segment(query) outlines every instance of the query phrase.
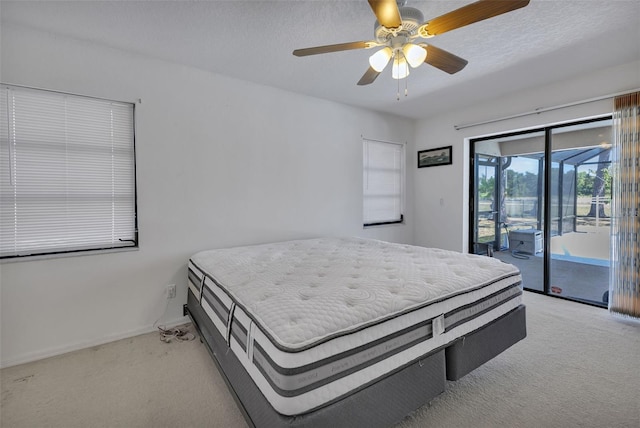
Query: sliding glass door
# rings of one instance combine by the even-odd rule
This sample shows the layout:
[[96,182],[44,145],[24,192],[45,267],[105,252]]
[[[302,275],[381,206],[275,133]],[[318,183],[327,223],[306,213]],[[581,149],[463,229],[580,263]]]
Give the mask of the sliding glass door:
[[610,177],[612,124],[610,119],[553,129],[550,136],[551,142],[552,175],[551,184],[552,202],[550,252],[550,286],[549,293],[574,299],[605,305],[608,301],[610,254],[611,181]]
[[526,289],[603,306],[607,304],[610,224],[610,184],[608,168],[610,159],[611,118],[603,118],[473,140],[471,145],[472,161],[470,182],[474,201],[470,206],[470,247],[474,253],[491,255],[520,268]]
[[[542,252],[539,240],[544,223],[544,193],[540,191],[544,185],[544,131],[523,134],[507,135],[475,142],[474,147],[476,176],[474,193],[479,209],[475,211],[473,229],[475,253],[482,254],[483,247],[477,243],[487,243],[493,248],[493,256],[509,263],[516,264],[520,269],[527,288],[544,292],[544,274]],[[495,168],[492,173],[487,173],[486,159],[490,159]],[[495,228],[491,229],[491,222],[495,222]],[[488,233],[489,229],[494,230],[493,234]]]
[[476,221],[477,227],[475,231],[474,242],[476,246],[476,252],[486,252],[490,254],[495,250],[499,249],[498,245],[500,241],[500,222],[499,224],[495,203],[497,191],[496,184],[496,178],[498,174],[498,158],[494,156],[482,154],[478,154],[477,159],[476,180],[478,186],[475,210]]

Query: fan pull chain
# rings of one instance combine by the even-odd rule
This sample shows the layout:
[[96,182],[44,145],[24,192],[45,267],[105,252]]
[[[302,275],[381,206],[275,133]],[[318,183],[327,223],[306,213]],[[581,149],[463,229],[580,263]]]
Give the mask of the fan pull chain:
[[408,91],[408,80],[409,68],[409,64],[403,50],[403,56],[405,59],[405,67],[407,72],[407,76],[405,76],[405,89],[404,93],[405,97],[407,97]]
[[[407,97],[408,95],[408,62],[406,62],[406,56],[405,58],[405,66],[407,69],[407,75],[404,77],[405,81],[404,96]],[[396,97],[397,101],[400,101],[400,80],[403,80],[401,79],[397,79],[397,90]],[[398,62],[397,63],[398,73],[400,73],[399,69],[400,65],[400,52],[398,52],[395,56],[393,60]],[[404,53],[401,54],[404,56]]]
[[[397,83],[397,101],[401,100],[400,99],[400,81],[398,78]],[[399,70],[399,56],[400,55],[396,54],[397,67]]]
[[[404,79],[405,83],[404,96],[407,97],[408,95],[408,78],[406,78]],[[397,101],[401,100],[400,99],[400,81],[398,78],[397,83]]]

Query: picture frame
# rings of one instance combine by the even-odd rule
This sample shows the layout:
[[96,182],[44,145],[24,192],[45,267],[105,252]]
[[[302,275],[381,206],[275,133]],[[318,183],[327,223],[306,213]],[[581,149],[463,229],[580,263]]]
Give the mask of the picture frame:
[[442,147],[418,151],[417,162],[418,169],[419,168],[436,166],[447,165],[452,164],[452,146],[446,146]]

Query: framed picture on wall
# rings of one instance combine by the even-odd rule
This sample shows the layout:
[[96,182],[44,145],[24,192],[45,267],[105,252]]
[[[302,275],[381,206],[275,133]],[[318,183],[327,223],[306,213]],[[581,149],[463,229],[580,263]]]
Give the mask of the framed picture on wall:
[[452,164],[452,146],[446,146],[448,147],[443,147],[419,151],[418,152],[418,168],[435,166],[446,165]]

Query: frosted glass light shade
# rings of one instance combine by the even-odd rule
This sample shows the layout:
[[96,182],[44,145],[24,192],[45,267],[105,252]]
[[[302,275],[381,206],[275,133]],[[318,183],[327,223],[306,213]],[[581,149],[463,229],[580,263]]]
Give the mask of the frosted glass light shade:
[[402,48],[404,56],[411,67],[415,68],[421,65],[425,61],[427,54],[426,50],[420,46],[411,43],[407,43]]
[[409,66],[406,60],[403,56],[396,54],[396,57],[394,58],[392,70],[392,79],[401,79],[406,78],[409,74]]
[[369,61],[370,65],[375,71],[380,72],[384,70],[392,56],[392,51],[390,47],[386,47],[376,52],[371,57],[370,55]]

